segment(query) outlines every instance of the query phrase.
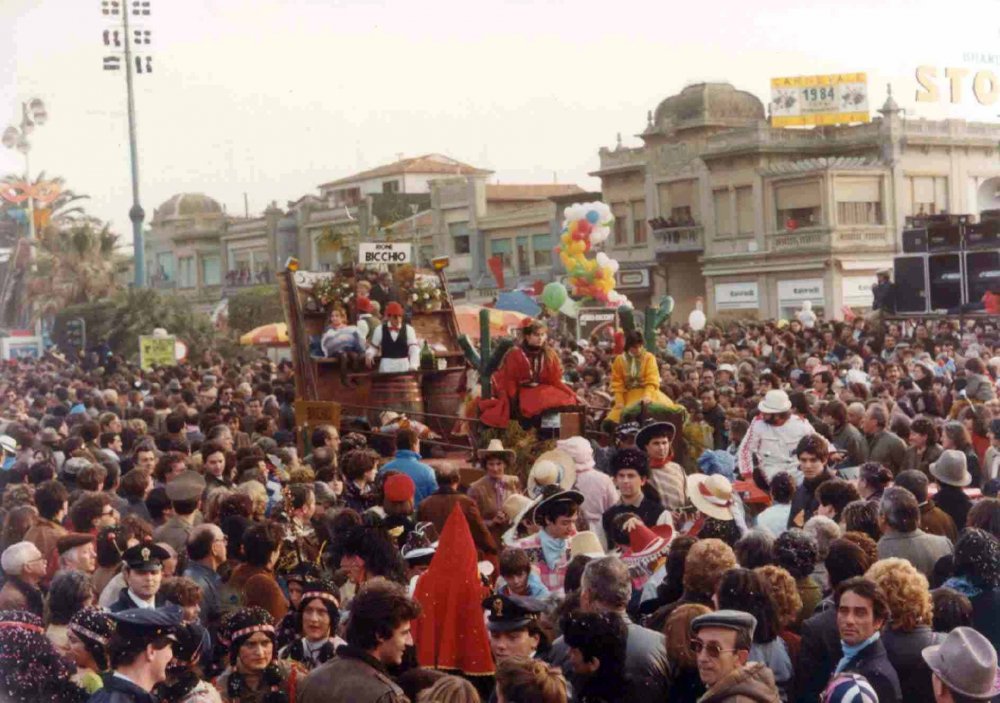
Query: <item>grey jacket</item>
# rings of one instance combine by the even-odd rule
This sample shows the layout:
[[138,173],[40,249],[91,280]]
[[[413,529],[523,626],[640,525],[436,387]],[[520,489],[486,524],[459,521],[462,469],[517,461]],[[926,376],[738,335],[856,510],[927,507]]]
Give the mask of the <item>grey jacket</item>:
[[908,533],[904,533],[888,528],[877,544],[879,559],[896,557],[908,560],[919,571],[931,580],[935,563],[942,557],[953,553],[953,547],[950,541],[945,537],[926,533],[922,530],[918,529]]
[[[626,650],[625,672],[628,689],[627,699],[631,703],[661,703],[667,700],[668,678],[668,668],[664,635],[628,621],[628,632]],[[554,643],[547,658],[550,664],[560,667],[576,691],[582,690],[582,682],[574,672],[569,659],[569,649],[561,636]]]
[[906,452],[906,445],[898,435],[886,430],[882,430],[868,438],[869,455],[867,460],[880,463],[889,468],[895,477],[903,468]]

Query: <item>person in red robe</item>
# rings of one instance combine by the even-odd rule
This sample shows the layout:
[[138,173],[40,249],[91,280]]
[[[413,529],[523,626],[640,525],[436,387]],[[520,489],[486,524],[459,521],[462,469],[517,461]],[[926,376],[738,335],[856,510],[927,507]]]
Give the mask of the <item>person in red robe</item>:
[[493,398],[479,400],[480,418],[485,425],[501,428],[505,428],[513,415],[518,419],[532,420],[545,412],[570,407],[578,406],[580,402],[575,393],[563,380],[563,368],[556,352],[545,346],[545,332],[542,323],[529,319],[521,329],[522,341],[507,352],[491,379]]

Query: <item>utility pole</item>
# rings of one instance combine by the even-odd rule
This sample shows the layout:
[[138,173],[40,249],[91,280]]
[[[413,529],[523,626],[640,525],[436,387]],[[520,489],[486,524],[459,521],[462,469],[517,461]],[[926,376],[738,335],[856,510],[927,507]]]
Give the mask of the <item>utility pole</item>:
[[[114,20],[120,12],[123,37],[119,39],[117,31],[104,30],[104,42],[107,47],[123,47],[127,98],[127,111],[131,173],[132,205],[129,211],[129,218],[132,224],[134,257],[134,286],[139,289],[145,285],[145,271],[143,237],[143,224],[145,213],[140,203],[139,188],[139,171],[133,77],[133,71],[141,73],[152,73],[152,61],[150,55],[133,56],[132,45],[150,44],[152,32],[141,28],[133,30],[130,26],[129,15],[150,16],[152,3],[148,0],[102,0],[102,15]],[[104,56],[104,69],[113,71],[121,68],[118,56]]]

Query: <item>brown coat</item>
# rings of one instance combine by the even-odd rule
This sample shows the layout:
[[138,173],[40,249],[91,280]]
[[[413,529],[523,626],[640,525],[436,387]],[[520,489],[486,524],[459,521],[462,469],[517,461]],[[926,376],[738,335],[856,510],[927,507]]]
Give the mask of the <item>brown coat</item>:
[[925,533],[947,537],[954,544],[957,540],[957,530],[952,517],[936,506],[931,499],[920,505],[920,527]]
[[700,698],[698,703],[779,703],[780,699],[772,671],[761,662],[749,663],[730,673],[718,681]]
[[22,611],[29,610],[27,600],[23,594],[8,580],[0,590],[0,610],[18,610]]
[[28,530],[24,536],[24,540],[31,542],[37,547],[43,556],[48,560],[56,553],[56,543],[59,538],[67,534],[67,530],[56,522],[39,517],[35,525]]
[[371,657],[350,647],[342,646],[338,651],[338,656],[321,665],[299,682],[298,687],[297,703],[408,703],[408,699],[401,688],[391,679],[383,667]]
[[[494,488],[491,480],[487,475],[469,485],[468,496],[476,502],[483,519],[497,544],[502,544],[502,535],[510,525],[494,525],[490,523],[502,507],[497,504]],[[509,475],[504,477],[508,495],[521,492],[520,483],[518,477]],[[509,520],[513,520],[515,516],[508,516]]]
[[433,494],[424,499],[420,504],[417,513],[417,522],[432,522],[440,535],[445,523],[452,511],[455,504],[459,505],[467,520],[473,541],[480,555],[497,554],[497,544],[486,525],[475,501],[467,496],[460,494],[448,487],[442,486]]
[[226,585],[231,588],[240,592],[243,607],[259,606],[267,610],[276,622],[282,620],[288,612],[289,604],[277,582],[273,573],[263,568],[244,563],[235,568]]

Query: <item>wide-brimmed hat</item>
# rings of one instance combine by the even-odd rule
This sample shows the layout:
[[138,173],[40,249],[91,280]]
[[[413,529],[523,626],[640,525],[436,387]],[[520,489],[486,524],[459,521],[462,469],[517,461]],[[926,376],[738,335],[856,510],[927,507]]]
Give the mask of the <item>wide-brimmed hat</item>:
[[535,496],[545,485],[556,485],[564,489],[571,489],[576,483],[576,468],[572,457],[564,451],[556,449],[545,452],[538,457],[530,469],[527,481],[527,492],[529,496]]
[[605,552],[597,535],[590,530],[579,532],[570,539],[570,559],[581,555],[595,558],[600,558],[605,556]]
[[492,439],[486,448],[479,449],[477,453],[478,458],[485,464],[486,460],[492,456],[500,458],[506,462],[509,467],[515,461],[516,455],[514,451],[504,447],[501,439]]
[[629,551],[621,556],[622,560],[630,569],[644,568],[664,555],[668,551],[673,535],[673,528],[669,525],[646,526],[639,519],[626,524],[632,526],[628,532],[629,542]]
[[788,412],[792,409],[792,405],[788,395],[784,390],[771,390],[766,393],[764,398],[759,402],[758,409],[761,413],[770,414],[778,414]]
[[941,483],[958,487],[964,487],[970,485],[972,478],[967,467],[967,457],[962,451],[948,449],[943,451],[937,461],[930,464],[929,469],[931,475]]
[[544,511],[559,503],[567,502],[576,504],[577,506],[582,505],[585,499],[581,492],[574,490],[563,490],[556,486],[546,486],[538,501],[531,510],[531,519],[537,525],[541,526],[543,524],[539,520],[539,511]]
[[531,498],[519,493],[511,493],[504,500],[502,506],[503,511],[510,519],[513,524],[516,524],[515,518],[524,515],[533,502]]
[[921,653],[928,666],[948,688],[964,696],[977,700],[988,700],[1000,694],[1000,680],[997,669],[997,653],[988,639],[974,629],[962,626],[951,631],[941,644],[924,648]]
[[734,519],[732,511],[733,499],[733,490],[731,482],[723,476],[718,474],[709,476],[702,474],[694,474],[687,477],[687,491],[689,500],[699,511],[710,517],[726,521],[730,521]]
[[644,451],[649,441],[653,439],[664,435],[669,436],[671,442],[676,435],[676,426],[672,423],[664,421],[651,422],[640,429],[636,436],[636,446]]
[[18,445],[15,439],[5,434],[0,436],[0,449],[8,453],[15,453],[18,449]]

